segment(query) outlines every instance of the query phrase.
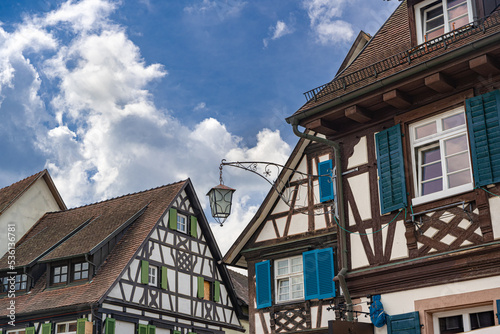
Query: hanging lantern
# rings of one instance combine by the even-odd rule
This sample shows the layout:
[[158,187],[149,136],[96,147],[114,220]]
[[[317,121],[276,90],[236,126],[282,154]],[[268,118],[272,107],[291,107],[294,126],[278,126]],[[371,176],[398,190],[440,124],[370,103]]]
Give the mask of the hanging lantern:
[[235,189],[226,186],[221,183],[217,186],[213,187],[208,193],[211,210],[212,215],[217,222],[222,226],[225,221],[231,212],[232,198]]

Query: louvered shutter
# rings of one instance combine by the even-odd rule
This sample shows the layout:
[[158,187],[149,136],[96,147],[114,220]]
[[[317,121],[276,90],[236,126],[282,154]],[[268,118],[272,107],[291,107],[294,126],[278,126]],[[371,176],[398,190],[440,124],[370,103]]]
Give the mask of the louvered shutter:
[[175,330],[174,329],[173,334],[181,334],[181,331]]
[[421,332],[420,328],[419,313],[417,312],[409,312],[411,313],[400,314],[398,315],[388,316],[387,321],[387,334],[420,334]]
[[220,300],[220,283],[219,281],[215,281],[214,284],[214,298],[213,298],[215,302],[219,302]]
[[500,91],[497,90],[492,92],[475,97],[466,100],[466,111],[471,148],[471,153],[473,164],[474,181],[476,186],[483,186],[494,183],[500,182]]
[[143,324],[138,324],[138,334],[148,334],[148,326]]
[[171,208],[169,212],[169,228],[173,230],[177,230],[177,211],[175,208]]
[[335,285],[333,279],[335,275],[334,272],[334,267],[333,250],[334,249],[330,248],[323,249],[317,250],[317,257],[318,279],[318,298],[323,299],[331,297],[335,297]]
[[271,306],[272,302],[271,295],[271,282],[270,261],[269,260],[261,262],[255,264],[256,280],[256,289],[257,309]]
[[311,250],[313,251],[303,252],[303,264],[304,280],[305,298],[306,300],[315,299],[319,297],[318,277],[318,272],[316,256],[317,250]]
[[332,159],[318,163],[319,184],[320,198],[320,202],[323,202],[334,199],[333,182],[333,174]]
[[191,216],[190,221],[190,235],[193,237],[197,238],[197,218],[195,216]]
[[200,276],[200,277],[196,278],[198,279],[198,286],[197,297],[200,298],[204,298],[204,278]]
[[168,290],[168,271],[167,267],[163,266],[162,268],[161,266],[161,288],[166,290],[167,288]]
[[145,260],[142,260],[141,263],[141,283],[144,284],[148,284],[149,282],[149,262]]
[[152,325],[148,325],[147,327],[148,333],[146,334],[155,334],[156,330],[156,327]]
[[500,300],[496,300],[497,312],[496,314],[498,322],[500,323]]
[[399,124],[375,134],[376,145],[377,163],[379,182],[380,200],[381,212],[383,214],[390,212],[394,210],[403,208],[407,206],[406,186],[405,182],[404,163],[401,136],[401,126]]
[[115,328],[116,322],[114,318],[111,318],[107,317],[105,323],[105,334],[115,334]]
[[44,323],[43,325],[42,323],[42,328],[41,333],[44,334],[51,334],[52,326],[52,324],[50,323]]
[[28,327],[25,329],[25,333],[28,334],[35,334],[35,328],[33,327]]
[[85,325],[87,321],[87,318],[78,318],[77,321],[77,329],[76,333],[79,334],[85,334]]

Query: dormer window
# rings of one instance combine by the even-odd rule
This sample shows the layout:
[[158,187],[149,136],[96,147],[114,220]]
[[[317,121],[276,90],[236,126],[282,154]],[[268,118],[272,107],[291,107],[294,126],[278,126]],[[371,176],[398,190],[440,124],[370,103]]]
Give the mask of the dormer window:
[[451,31],[464,26],[472,22],[473,18],[473,9],[471,0],[427,0],[415,5],[415,10],[417,30],[417,36],[419,44],[429,41]]
[[66,283],[68,279],[68,266],[64,265],[66,266],[58,266],[53,268],[53,273],[52,280],[53,284],[55,284]]
[[88,279],[89,273],[89,264],[88,262],[85,262],[81,263],[75,263],[73,269],[73,280],[75,281],[77,280]]

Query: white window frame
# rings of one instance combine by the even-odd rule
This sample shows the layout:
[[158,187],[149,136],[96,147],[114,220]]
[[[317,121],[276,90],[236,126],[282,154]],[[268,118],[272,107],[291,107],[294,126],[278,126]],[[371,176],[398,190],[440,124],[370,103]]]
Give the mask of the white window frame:
[[158,267],[151,265],[149,265],[148,272],[148,285],[156,287],[158,286]]
[[[412,167],[414,190],[414,196],[412,199],[412,205],[417,205],[433,201],[447,197],[470,191],[474,188],[474,184],[471,159],[470,154],[470,146],[467,128],[467,121],[464,107],[460,106],[453,109],[425,119],[421,121],[409,125],[411,151],[412,157]],[[421,196],[421,185],[419,176],[420,172],[420,164],[417,158],[417,154],[418,148],[429,146],[435,142],[463,135],[466,135],[467,142],[469,169],[471,182],[466,184],[451,188],[446,187],[448,183],[446,171],[442,169],[443,190],[433,193]],[[441,123],[439,120],[464,112],[465,121],[464,125],[443,131],[439,131]],[[438,133],[426,137],[422,139],[415,139],[415,128],[435,121],[438,125]],[[444,150],[441,146],[441,160],[443,164],[445,157]]]
[[25,334],[26,329],[24,328],[22,329],[10,330],[5,333],[7,334]]
[[[283,303],[287,303],[293,301],[304,300],[304,274],[303,276],[304,267],[302,255],[292,257],[280,259],[274,261],[274,266],[275,280],[274,278],[275,286],[275,293],[276,297],[275,299],[277,304]],[[300,277],[302,281],[302,296],[294,298],[292,296],[293,289],[292,288],[292,278],[296,278]],[[289,284],[288,299],[284,300],[280,300],[280,283],[288,280]],[[302,264],[302,270],[297,272],[292,272],[292,259],[300,259]],[[287,274],[279,275],[279,262],[284,262],[282,261],[287,261],[287,266],[288,270]]]
[[[493,311],[494,313],[493,305],[488,305],[484,306],[474,307],[448,311],[434,313],[432,316],[433,318],[433,324],[434,334],[440,334],[439,318],[455,316],[462,315],[463,319],[464,331],[465,332],[471,331],[470,319],[469,314],[474,313]],[[486,326],[481,328],[487,328]],[[494,316],[495,318],[495,313]]]
[[[434,3],[441,3],[441,6],[446,5],[446,0],[428,0],[417,4],[414,6],[417,37],[418,44],[421,44],[425,42],[424,35],[424,21],[423,8]],[[473,0],[466,0],[469,20],[469,23],[473,22],[474,18]],[[448,11],[445,7],[443,7],[444,23],[444,33],[448,33],[450,30],[449,26]]]
[[[57,334],[61,333],[66,334],[76,334],[76,331],[69,331],[69,325],[72,324],[77,324],[77,321],[68,321],[70,322],[66,322],[56,323],[55,326],[55,333]],[[59,333],[58,328],[61,325],[65,325],[66,331],[64,332],[60,332]]]
[[[177,213],[177,231],[184,232],[182,233],[187,233],[188,217],[185,215]],[[183,224],[179,221],[183,219],[184,221],[184,223]]]

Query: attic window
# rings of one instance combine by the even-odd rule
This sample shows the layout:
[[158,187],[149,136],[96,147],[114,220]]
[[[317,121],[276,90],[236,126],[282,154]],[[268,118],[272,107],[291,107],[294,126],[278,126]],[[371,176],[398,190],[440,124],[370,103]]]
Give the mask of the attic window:
[[73,280],[78,280],[87,279],[89,275],[89,264],[88,262],[84,262],[82,263],[75,263],[73,266]]
[[471,0],[427,0],[415,5],[416,25],[418,42],[419,44],[436,38],[446,33],[464,26],[472,22],[473,18],[473,12]]
[[68,278],[68,266],[66,265],[62,266],[55,267],[53,268],[52,283],[55,284],[63,283],[67,282]]

